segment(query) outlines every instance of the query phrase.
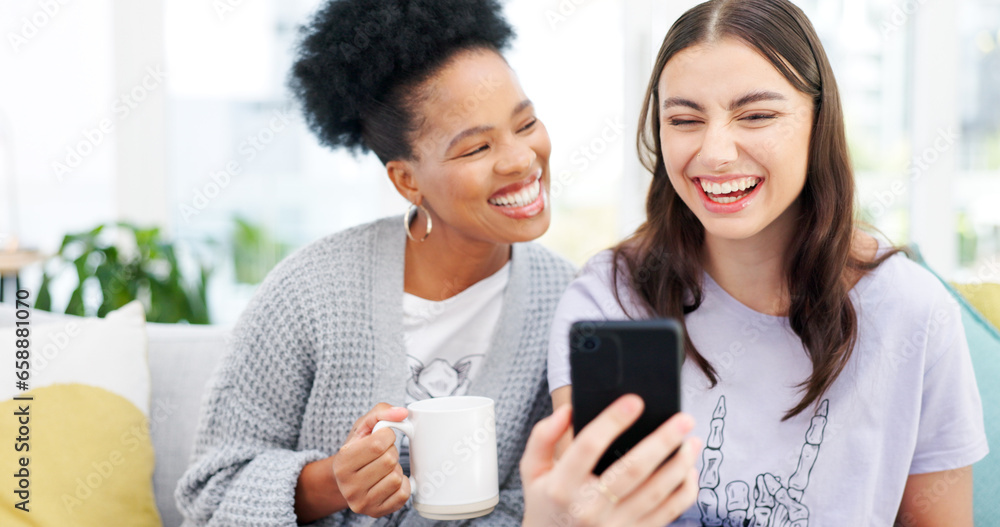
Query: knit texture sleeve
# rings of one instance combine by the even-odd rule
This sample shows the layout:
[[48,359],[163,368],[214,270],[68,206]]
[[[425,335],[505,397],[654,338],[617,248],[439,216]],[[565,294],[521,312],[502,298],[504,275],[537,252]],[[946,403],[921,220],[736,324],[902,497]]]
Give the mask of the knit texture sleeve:
[[179,508],[187,519],[186,525],[295,526],[294,493],[299,473],[305,464],[331,455],[317,450],[297,451],[297,446],[303,413],[315,374],[314,352],[308,338],[311,333],[296,299],[296,286],[291,273],[275,270],[262,285],[234,329],[227,354],[214,376],[204,403],[191,465],[179,482],[175,495]]

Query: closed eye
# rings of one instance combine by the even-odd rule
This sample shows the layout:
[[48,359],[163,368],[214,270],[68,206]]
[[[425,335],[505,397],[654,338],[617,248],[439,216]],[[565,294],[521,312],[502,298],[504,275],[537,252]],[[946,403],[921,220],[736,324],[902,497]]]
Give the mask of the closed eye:
[[489,144],[485,144],[481,146],[472,151],[462,155],[459,157],[470,157],[479,153],[485,151],[489,148]]
[[520,132],[526,131],[534,127],[537,122],[538,122],[537,118],[533,118],[533,119],[522,127],[519,131]]
[[754,114],[743,118],[745,120],[753,122],[757,122],[775,119],[778,116],[771,114]]
[[672,126],[681,126],[700,123],[698,121],[692,120],[674,119],[670,119],[668,123]]

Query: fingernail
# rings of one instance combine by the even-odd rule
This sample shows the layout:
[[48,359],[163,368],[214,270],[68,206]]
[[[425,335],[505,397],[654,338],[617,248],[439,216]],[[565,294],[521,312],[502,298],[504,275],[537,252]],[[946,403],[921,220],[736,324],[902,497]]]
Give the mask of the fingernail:
[[619,411],[624,414],[633,414],[638,411],[641,405],[641,400],[638,396],[632,395],[625,395],[619,402]]
[[700,447],[697,442],[685,441],[683,447],[687,453],[685,454],[690,460],[695,460],[700,449]]
[[694,422],[693,418],[689,415],[685,413],[680,413],[682,414],[678,414],[678,419],[676,424],[678,431],[683,434],[687,434],[692,430],[694,426]]

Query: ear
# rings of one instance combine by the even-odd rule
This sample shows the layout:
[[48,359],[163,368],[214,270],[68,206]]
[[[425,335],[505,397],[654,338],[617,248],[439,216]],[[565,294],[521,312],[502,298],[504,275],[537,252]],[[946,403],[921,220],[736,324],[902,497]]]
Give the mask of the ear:
[[385,166],[388,177],[396,189],[405,200],[418,205],[421,204],[422,196],[415,178],[414,177],[414,166],[412,161],[404,160],[391,160]]

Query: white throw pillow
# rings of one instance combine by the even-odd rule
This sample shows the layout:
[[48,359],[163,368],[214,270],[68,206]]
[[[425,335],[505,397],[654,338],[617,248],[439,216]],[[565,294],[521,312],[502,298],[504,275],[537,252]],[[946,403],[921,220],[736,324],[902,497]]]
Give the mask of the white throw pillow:
[[39,526],[104,526],[108,525],[159,526],[160,522],[153,495],[152,482],[154,459],[149,433],[150,382],[144,310],[139,302],[133,302],[101,319],[42,315],[27,325],[30,334],[28,391],[19,390],[16,385],[14,356],[15,334],[13,306],[5,303],[0,330],[0,350],[7,350],[9,357],[0,357],[0,417],[0,437],[14,438],[26,431],[25,448],[0,456],[0,473],[25,476],[12,478],[22,491],[0,493],[0,525]]

